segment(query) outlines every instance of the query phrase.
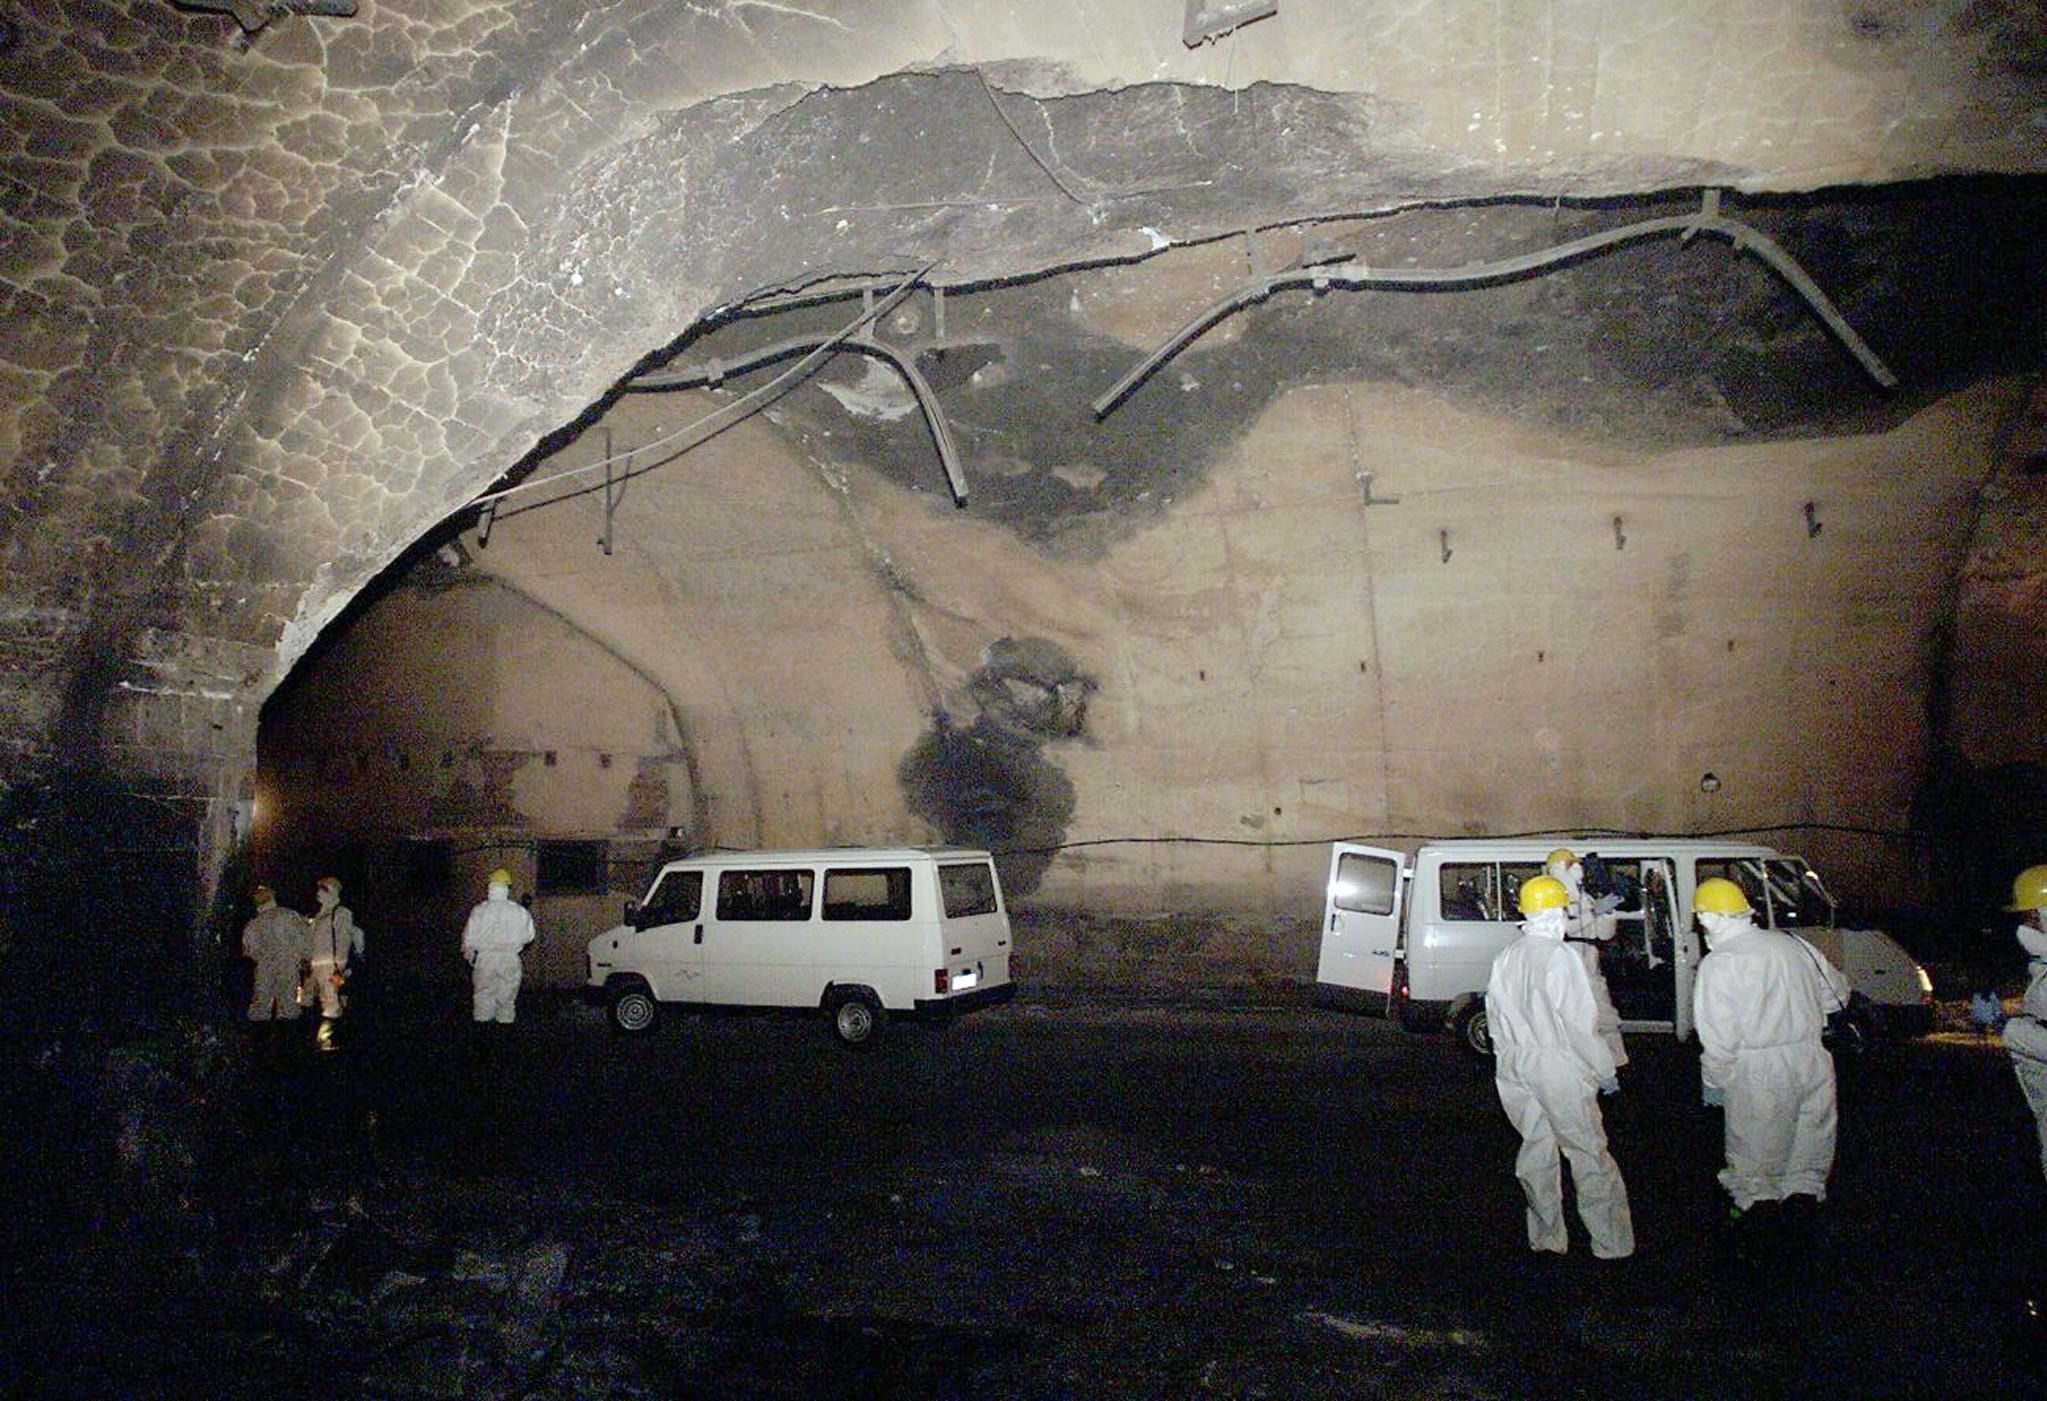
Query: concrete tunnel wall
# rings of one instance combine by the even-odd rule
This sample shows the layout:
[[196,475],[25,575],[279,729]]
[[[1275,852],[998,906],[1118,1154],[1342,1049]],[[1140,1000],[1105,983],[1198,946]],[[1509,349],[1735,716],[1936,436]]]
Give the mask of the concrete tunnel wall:
[[[2021,11],[1850,23],[1832,4],[1780,7],[1736,25],[1675,5],[1597,4],[1534,18],[1452,3],[1419,20],[1401,5],[1297,4],[1225,46],[1180,46],[1177,2],[1019,15],[1014,7],[879,1],[822,15],[768,6],[571,7],[427,0],[378,5],[354,22],[284,17],[251,39],[216,16],[140,1],[67,6],[10,21],[0,65],[9,180],[0,448],[8,465],[0,729],[10,793],[54,767],[105,764],[113,790],[190,803],[216,869],[249,782],[258,705],[352,597],[405,548],[592,402],[641,357],[758,289],[923,266],[955,286],[1145,252],[1260,225],[1528,191],[1585,197],[1723,180],[1761,190],[1955,170],[2038,170],[2039,94],[2026,63],[2040,39]],[[1260,710],[1260,743],[1229,749],[1198,816],[1242,823],[1309,766],[1244,758],[1292,740]],[[1101,712],[1136,736],[1177,703],[1198,719],[1214,702],[1133,698]],[[1068,173],[1054,180],[1010,124],[1040,120]],[[848,780],[857,827],[885,789]],[[1080,663],[1114,650],[1068,625]],[[984,639],[949,641],[944,666],[962,667]],[[1015,116],[963,65],[989,65]],[[1895,659],[1917,644],[1883,631],[1876,654]],[[1087,796],[1104,818],[1153,810]],[[1090,899],[1120,862],[1090,864]],[[1115,792],[1109,766],[1074,780]]]
[[[1926,897],[1923,848],[1798,825],[1896,828],[1925,766],[1931,660],[1968,540],[1954,528],[2000,460],[1977,426],[2016,413],[2025,387],[1997,383],[1952,398],[1881,436],[1658,454],[1601,453],[1389,385],[1325,385],[1285,394],[1196,489],[1103,551],[1048,557],[943,500],[799,456],[775,430],[752,423],[634,481],[613,516],[613,553],[598,548],[603,507],[588,495],[495,522],[486,547],[466,534],[469,577],[503,581],[632,666],[592,669],[588,646],[536,646],[524,616],[465,644],[486,654],[433,687],[374,645],[310,665],[277,752],[347,731],[327,720],[356,691],[418,697],[415,730],[442,696],[456,737],[492,731],[461,711],[515,686],[556,698],[496,721],[494,745],[567,752],[603,741],[602,707],[654,685],[686,717],[687,773],[669,813],[697,845],[789,846],[966,840],[1072,849],[1006,862],[1013,897],[1039,917],[1023,952],[1035,976],[1111,971],[1161,977],[1310,976],[1327,840],[1608,828],[1685,832],[1788,826],[1776,840],[1819,861],[1840,893],[1868,908]],[[609,821],[555,783],[513,793],[500,831],[658,836]],[[701,405],[633,398],[604,420],[620,446]],[[964,745],[936,776],[917,763],[943,733],[1012,740],[1003,773]],[[1017,688],[1039,700],[1064,680],[1073,727],[1033,733],[1016,723]],[[608,907],[554,917],[549,937],[572,950],[616,915]],[[1001,793],[978,830],[962,830],[945,801],[963,789]],[[1171,919],[1153,928],[1084,929],[1061,914]],[[411,781],[381,773],[357,784],[369,812],[379,791]],[[1026,646],[1041,660],[1035,675],[999,674]],[[1359,484],[1360,444],[1369,445],[1374,505]]]

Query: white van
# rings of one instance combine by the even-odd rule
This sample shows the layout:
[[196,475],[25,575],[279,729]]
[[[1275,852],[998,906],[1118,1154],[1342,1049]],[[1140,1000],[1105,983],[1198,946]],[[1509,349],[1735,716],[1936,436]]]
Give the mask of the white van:
[[1326,892],[1317,978],[1318,1003],[1389,1014],[1415,1032],[1450,1024],[1473,1051],[1490,1053],[1483,993],[1494,956],[1519,933],[1518,894],[1522,881],[1541,873],[1549,851],[1565,846],[1586,863],[1588,892],[1618,896],[1618,933],[1599,947],[1600,965],[1625,1030],[1692,1035],[1691,980],[1704,950],[1693,920],[1693,894],[1699,882],[1717,875],[1741,885],[1763,926],[1795,931],[1825,953],[1849,978],[1853,992],[1842,1030],[1852,1036],[1921,1034],[1932,1025],[1931,980],[1900,946],[1880,931],[1838,929],[1834,901],[1806,862],[1764,846],[1707,839],[1623,839],[1566,835],[1533,839],[1471,839],[1421,845],[1411,862],[1402,852],[1335,843]]
[[981,850],[836,848],[831,850],[724,852],[667,862],[642,901],[626,907],[626,922],[589,942],[587,991],[605,1002],[613,1028],[628,1034],[651,1031],[665,1002],[704,1007],[822,1009],[841,1043],[859,1047],[881,1033],[890,1012],[946,1015],[1009,999],[1015,991],[1010,976],[1011,933],[992,856]]

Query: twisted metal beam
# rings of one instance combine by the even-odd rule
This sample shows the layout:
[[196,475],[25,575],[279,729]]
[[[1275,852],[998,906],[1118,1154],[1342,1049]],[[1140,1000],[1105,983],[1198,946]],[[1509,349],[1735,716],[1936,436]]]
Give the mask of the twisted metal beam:
[[1418,290],[1454,290],[1513,281],[1626,245],[1673,234],[1686,242],[1701,234],[1725,239],[1739,252],[1750,252],[1772,268],[1797,292],[1876,384],[1887,390],[1897,387],[1897,378],[1861,338],[1816,283],[1787,251],[1753,226],[1719,214],[1719,191],[1711,190],[1698,213],[1656,218],[1581,237],[1534,253],[1456,268],[1375,269],[1355,261],[1288,270],[1253,279],[1188,322],[1091,403],[1097,419],[1105,417],[1171,358],[1221,319],[1286,289],[1300,286]]

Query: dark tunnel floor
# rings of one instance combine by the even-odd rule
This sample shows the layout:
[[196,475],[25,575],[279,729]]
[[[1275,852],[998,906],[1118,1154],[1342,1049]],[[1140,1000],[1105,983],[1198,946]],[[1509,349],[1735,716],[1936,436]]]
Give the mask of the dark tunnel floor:
[[1886,1047],[1843,1068],[1843,1132],[1832,1197],[1808,1239],[1730,1253],[1719,1225],[1718,1117],[1696,1106],[1694,1059],[1664,1039],[1640,1035],[1608,1128],[1630,1189],[1642,1255],[1623,1265],[1526,1253],[1508,1129],[1484,1071],[1445,1038],[1408,1039],[1383,1023],[1290,1007],[1200,1009],[1023,1001],[944,1028],[899,1025],[868,1055],[839,1050],[812,1021],[671,1019],[646,1040],[621,1041],[576,1003],[530,996],[516,1028],[471,1028],[455,992],[429,1006],[360,1005],[334,1054],[313,1053],[310,1023],[263,1029],[241,1098],[249,1124],[230,1169],[251,1220],[218,1227],[210,1265],[148,1250],[148,1224],[108,1216],[100,1233],[15,1256],[0,1384],[10,1396],[1515,1397],[1921,1396],[2033,1386],[2017,1302],[2039,1260],[2044,1190],[2026,1110],[1997,1043],[1957,1035]]

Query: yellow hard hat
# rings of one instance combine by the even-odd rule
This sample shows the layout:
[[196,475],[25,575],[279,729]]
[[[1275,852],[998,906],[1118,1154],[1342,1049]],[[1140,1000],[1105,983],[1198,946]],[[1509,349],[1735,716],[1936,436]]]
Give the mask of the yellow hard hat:
[[508,870],[499,868],[490,873],[487,884],[508,886],[512,885],[512,877]]
[[1575,863],[1579,860],[1574,853],[1567,848],[1560,847],[1551,851],[1545,860],[1546,867],[1561,862],[1568,866]]
[[1541,911],[1565,907],[1569,901],[1568,892],[1562,883],[1554,878],[1545,875],[1536,876],[1522,882],[1519,889],[1518,902],[1520,912],[1525,915],[1531,915]]
[[1752,913],[1752,908],[1740,886],[1728,879],[1716,877],[1707,879],[1699,884],[1695,894],[1694,907],[1696,912],[1729,915]]
[[2011,911],[2027,911],[2047,908],[2047,863],[2027,867],[2014,879],[2012,901],[2006,908]]

